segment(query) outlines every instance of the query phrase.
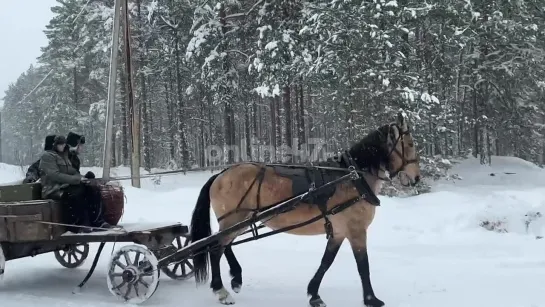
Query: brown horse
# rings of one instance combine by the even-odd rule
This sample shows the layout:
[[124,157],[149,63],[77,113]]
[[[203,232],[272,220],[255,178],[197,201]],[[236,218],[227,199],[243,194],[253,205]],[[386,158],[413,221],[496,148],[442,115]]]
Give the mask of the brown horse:
[[[362,179],[357,179],[367,187],[367,197],[359,198],[349,207],[332,215],[324,215],[323,209],[329,210],[362,194],[355,181],[341,182],[309,201],[305,200],[293,209],[262,222],[266,226],[274,230],[305,222],[320,215],[324,217],[312,223],[285,232],[296,235],[316,235],[329,233],[327,244],[320,266],[308,285],[307,292],[310,297],[309,303],[313,307],[321,307],[326,306],[318,294],[319,286],[326,272],[331,265],[345,238],[348,240],[353,250],[362,284],[365,306],[376,307],[384,306],[383,302],[375,296],[371,283],[367,247],[367,230],[375,215],[375,208],[379,203],[376,195],[380,192],[386,169],[391,178],[401,173],[406,175],[400,177],[401,184],[414,186],[420,179],[419,159],[405,117],[399,112],[396,122],[381,127],[375,130],[349,149],[336,165],[346,171],[329,178],[337,178],[348,173],[350,165],[360,172]],[[247,162],[235,165],[211,177],[201,190],[191,221],[191,237],[193,242],[211,236],[210,217],[211,205],[219,221],[219,232],[251,217],[257,212],[304,192],[296,183],[301,181],[303,170],[298,173],[292,168]],[[194,255],[195,276],[197,283],[204,283],[208,278],[208,259],[211,265],[212,277],[210,286],[220,302],[227,305],[234,304],[234,300],[228,291],[224,288],[220,272],[220,259],[224,252],[230,268],[232,290],[238,293],[242,285],[242,269],[236,258],[230,245],[244,230],[233,233],[228,233],[218,238],[218,248],[206,249]],[[333,181],[323,179],[334,171],[326,170],[321,173],[322,182]],[[329,224],[329,232],[323,224]],[[377,200],[374,204],[370,198]]]

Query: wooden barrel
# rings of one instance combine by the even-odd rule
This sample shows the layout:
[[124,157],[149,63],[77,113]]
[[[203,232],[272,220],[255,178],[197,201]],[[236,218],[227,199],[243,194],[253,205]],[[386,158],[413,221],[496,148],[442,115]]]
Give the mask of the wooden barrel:
[[124,212],[125,195],[124,194],[123,187],[114,183],[110,182],[109,183],[103,184],[98,185],[101,194],[102,202],[104,206],[104,218],[106,222],[112,225],[117,225],[121,218]]

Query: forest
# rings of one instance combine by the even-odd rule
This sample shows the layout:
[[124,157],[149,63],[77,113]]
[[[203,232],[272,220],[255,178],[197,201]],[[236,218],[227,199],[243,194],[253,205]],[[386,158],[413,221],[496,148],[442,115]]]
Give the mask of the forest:
[[[120,39],[112,166],[129,165],[131,136],[127,91],[132,89],[141,124],[140,152],[143,168],[186,169],[232,163],[240,158],[270,162],[295,162],[299,159],[283,152],[285,148],[307,149],[320,143],[325,152],[334,152],[347,147],[381,125],[394,121],[398,111],[406,112],[420,154],[423,171],[428,178],[438,178],[450,166],[449,159],[476,157],[483,163],[493,163],[492,155],[515,156],[543,165],[545,155],[544,129],[545,69],[545,6],[542,1],[530,0],[471,1],[465,0],[329,0],[250,0],[129,0],[128,10],[132,62],[123,57],[126,42]],[[39,158],[46,134],[65,134],[72,131],[86,136],[83,166],[101,166],[104,137],[114,0],[58,0],[52,9],[55,15],[44,30],[48,40],[36,65],[32,65],[11,84],[4,97],[1,146],[2,162],[26,166]],[[221,159],[210,157],[210,146],[217,149],[240,147],[241,153],[226,151],[217,154]],[[132,66],[133,76],[127,79],[127,62]]]

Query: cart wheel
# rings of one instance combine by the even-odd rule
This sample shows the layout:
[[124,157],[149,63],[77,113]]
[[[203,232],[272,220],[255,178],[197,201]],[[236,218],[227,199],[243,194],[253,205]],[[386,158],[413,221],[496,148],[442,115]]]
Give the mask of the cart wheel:
[[[161,268],[161,269],[166,275],[172,279],[179,280],[185,280],[190,278],[194,276],[194,267],[192,261],[189,259],[184,259],[173,263]],[[190,242],[189,238],[183,237],[177,237],[173,242],[172,246],[168,247],[169,252],[172,248],[172,253],[173,253],[182,248],[187,246]]]
[[89,244],[85,243],[84,244],[74,245],[68,245],[63,248],[64,249],[56,250],[54,252],[55,257],[60,264],[65,267],[71,269],[76,268],[82,265],[85,261],[88,256],[89,252]]
[[113,295],[118,297],[131,304],[137,304],[142,303],[150,298],[155,292],[158,286],[160,272],[158,269],[158,258],[146,248],[136,245],[127,245],[118,250],[111,259],[108,267],[107,282],[109,290]]
[[5,268],[6,259],[3,250],[1,242],[0,244],[0,280],[2,280],[4,278]]

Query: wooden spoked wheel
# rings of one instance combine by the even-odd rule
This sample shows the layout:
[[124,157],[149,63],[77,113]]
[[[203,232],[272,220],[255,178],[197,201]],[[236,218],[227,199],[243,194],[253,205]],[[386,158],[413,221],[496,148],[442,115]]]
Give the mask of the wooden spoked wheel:
[[[174,262],[165,267],[161,267],[161,269],[166,275],[172,279],[177,280],[186,280],[194,276],[194,267],[192,261],[186,258],[185,259],[181,259]],[[171,246],[169,246],[164,250],[168,251],[167,254],[173,253],[182,248],[187,246],[190,242],[190,239],[186,237],[177,237],[173,242]]]
[[89,244],[85,243],[84,244],[72,245],[67,245],[62,249],[56,250],[54,251],[55,257],[59,263],[63,266],[67,268],[76,268],[82,265],[85,261],[88,256],[89,252]]
[[158,260],[154,254],[146,248],[138,245],[128,245],[122,247],[113,255],[108,266],[107,282],[109,291],[115,296],[130,304],[139,304],[144,302],[150,298],[155,292],[159,284],[159,280],[160,270],[158,270]]

